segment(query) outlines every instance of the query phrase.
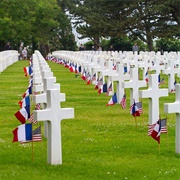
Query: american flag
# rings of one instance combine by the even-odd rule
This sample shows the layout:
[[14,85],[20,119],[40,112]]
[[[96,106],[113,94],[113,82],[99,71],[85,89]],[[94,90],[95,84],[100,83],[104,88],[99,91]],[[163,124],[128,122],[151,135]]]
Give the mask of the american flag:
[[92,78],[92,81],[95,81],[96,79],[96,74],[95,72]]
[[167,133],[167,128],[166,124],[167,122],[166,118],[162,119],[161,119],[157,121],[158,122],[151,125],[148,125],[148,135],[149,137],[152,133],[152,132],[154,129],[157,123],[158,125],[159,123],[159,126],[160,130],[159,128],[160,133]]
[[155,124],[149,125],[148,126],[148,135],[149,137],[152,133],[152,132],[156,125],[156,122]]
[[111,83],[108,88],[107,91],[107,95],[109,95],[109,92],[112,91],[112,83]]
[[167,127],[166,129],[167,125],[166,126],[167,122],[166,118],[159,120],[160,129],[161,133],[167,133]]
[[101,77],[98,82],[97,84],[98,86],[103,85],[103,78]]
[[[142,112],[142,102],[136,102],[135,104],[140,114],[142,114],[143,110]],[[132,109],[134,105],[134,102],[130,107],[130,112],[132,112]]]
[[124,95],[120,103],[120,104],[124,110],[126,107],[126,95],[124,93]]
[[34,130],[33,130],[32,134],[33,132],[33,136],[32,140],[33,142],[37,142],[42,141],[41,130],[41,126],[40,126]]
[[141,115],[143,111],[142,108],[142,102],[137,102],[136,104],[137,108],[138,106],[139,112]]
[[37,103],[35,107],[35,110],[40,110],[41,108],[41,107],[40,103]]
[[33,112],[28,120],[30,123],[36,124],[37,122],[37,120],[34,120],[34,115]]

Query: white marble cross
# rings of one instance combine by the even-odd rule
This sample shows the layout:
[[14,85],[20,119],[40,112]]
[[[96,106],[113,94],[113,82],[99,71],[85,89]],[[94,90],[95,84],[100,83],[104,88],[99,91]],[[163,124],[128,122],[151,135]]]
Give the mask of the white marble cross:
[[[60,92],[60,84],[58,83],[55,84],[55,79],[57,78],[53,77],[48,77],[50,78],[44,78],[43,80],[42,89],[41,87],[37,85],[33,85],[34,90],[35,92],[39,92],[39,90],[42,90],[42,93],[37,95],[33,95],[32,98],[33,102],[38,103],[43,103],[43,108],[45,105],[46,102],[47,104],[47,93],[46,95],[47,90],[52,89],[58,89]],[[48,126],[47,122],[44,122],[44,135],[47,139],[48,137],[48,129],[47,125]],[[65,102],[65,95],[64,93],[60,93],[60,102]]]
[[61,98],[60,96],[59,89],[49,89],[51,90],[47,90],[47,108],[42,110],[34,110],[34,119],[38,121],[47,121],[48,125],[48,145],[47,143],[48,152],[47,150],[48,156],[48,163],[54,165],[62,164],[62,152],[61,133],[61,121],[64,119],[74,118],[74,109],[72,108],[61,108],[60,105]]
[[118,72],[113,76],[111,77],[112,81],[116,81],[117,82],[116,85],[116,91],[117,99],[118,103],[120,103],[125,93],[123,86],[122,88],[122,84],[125,80],[129,80],[130,78],[130,74],[126,73],[124,73],[124,65],[122,64],[117,64],[116,68],[116,72]]
[[175,74],[178,74],[180,71],[180,69],[178,68],[174,68],[175,64],[175,61],[173,60],[169,60],[167,66],[168,67],[161,72],[164,74],[168,74],[168,91],[171,92],[171,91],[174,87],[175,78]]
[[180,154],[180,84],[176,84],[176,99],[174,103],[165,103],[164,106],[164,111],[167,113],[176,113],[176,127],[175,142],[175,147],[176,145],[175,149],[176,153]]
[[114,94],[114,86],[112,81],[111,80],[111,76],[115,75],[116,73],[115,69],[114,71],[113,68],[113,63],[110,59],[108,62],[107,60],[107,67],[105,69],[101,71],[102,76],[105,77],[106,75],[107,79],[107,87],[109,87],[112,82],[112,89],[109,93],[108,95],[111,96]]
[[153,124],[157,122],[159,119],[159,98],[161,97],[168,96],[168,89],[159,89],[158,82],[158,74],[150,74],[149,76],[148,74],[149,82],[149,88],[146,90],[139,90],[139,96],[142,98],[149,98],[149,124]]
[[139,76],[138,72],[138,68],[131,68],[130,71],[130,80],[126,82],[123,82],[122,85],[123,88],[130,88],[130,104],[131,106],[134,102],[135,100],[135,102],[139,102],[139,88],[142,87],[146,87],[146,81],[144,80],[139,80],[138,76]]

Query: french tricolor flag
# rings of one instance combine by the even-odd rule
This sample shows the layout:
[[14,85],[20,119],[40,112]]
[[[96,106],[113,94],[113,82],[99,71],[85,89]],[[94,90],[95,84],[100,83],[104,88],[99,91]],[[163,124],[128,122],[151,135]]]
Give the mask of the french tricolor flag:
[[13,142],[23,142],[32,141],[32,124],[23,124],[17,127],[17,128],[12,131],[14,136],[13,138]]
[[22,108],[17,112],[14,114],[17,119],[23,124],[25,124],[27,119],[31,118],[30,117],[30,105],[28,105]]
[[32,74],[32,66],[28,66],[30,67],[24,67],[24,70],[23,68],[26,78],[27,76]]
[[30,105],[30,98],[31,97],[27,96],[20,101],[18,103],[20,106],[20,108],[24,107],[28,105]]
[[114,94],[106,105],[107,106],[113,105],[117,103],[117,96],[115,92]]
[[24,99],[27,95],[28,97],[31,93],[32,95],[32,88],[33,87],[29,86],[26,91],[22,96]]

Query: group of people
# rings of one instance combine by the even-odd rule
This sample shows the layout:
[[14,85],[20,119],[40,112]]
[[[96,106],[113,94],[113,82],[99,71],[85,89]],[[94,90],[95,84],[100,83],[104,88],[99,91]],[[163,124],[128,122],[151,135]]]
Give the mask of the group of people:
[[[132,48],[133,53],[137,52],[138,54],[139,49],[137,43],[134,43],[133,47]],[[81,44],[79,48],[79,51],[81,51],[85,50],[85,46],[84,46]],[[110,45],[109,49],[107,50],[110,51],[115,51],[115,47],[114,49],[113,45]],[[98,46],[97,51],[102,51],[102,49],[103,48],[99,47]],[[96,50],[94,46],[92,46],[91,50],[94,51]]]
[[[23,47],[23,45],[21,44],[18,51],[19,55],[19,60],[25,59],[23,60],[27,59],[28,51],[27,52],[27,47]],[[4,50],[11,50],[12,49],[10,43],[11,42],[9,42],[5,45]]]
[[23,60],[22,59],[24,60],[27,59],[27,48],[25,47],[23,47],[22,43],[19,48],[19,60]]

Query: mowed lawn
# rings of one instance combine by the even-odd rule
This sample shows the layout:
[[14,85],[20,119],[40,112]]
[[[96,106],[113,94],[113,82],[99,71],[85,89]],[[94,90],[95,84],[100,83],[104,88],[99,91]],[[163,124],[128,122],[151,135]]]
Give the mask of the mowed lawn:
[[[29,180],[33,179],[42,180],[53,180],[57,179],[64,180],[78,179],[89,180],[103,179],[134,180],[180,180],[180,155],[175,153],[175,130],[176,118],[175,114],[165,114],[164,111],[164,103],[175,102],[175,94],[169,94],[169,96],[160,98],[160,114],[163,119],[167,115],[168,123],[168,134],[161,134],[161,140],[160,147],[154,139],[147,135],[148,129],[149,114],[148,109],[148,99],[142,99],[143,109],[143,114],[136,118],[137,128],[134,117],[130,113],[129,107],[130,95],[129,89],[126,89],[127,103],[127,108],[123,110],[119,104],[112,106],[105,106],[111,97],[104,94],[98,95],[98,91],[94,89],[94,85],[87,85],[80,77],[77,77],[66,68],[60,65],[48,61],[57,82],[60,83],[60,91],[66,95],[66,101],[61,103],[61,108],[74,108],[75,117],[71,119],[65,119],[61,121],[62,145],[62,165],[55,166],[47,164],[47,139],[43,137],[43,142],[23,144],[17,143],[12,143],[13,136],[12,131],[21,123],[13,116],[19,109],[18,101],[22,99],[22,94],[27,90],[29,78],[24,76],[23,67],[28,66],[29,61],[20,61],[8,67],[5,71],[0,74],[0,180],[18,179],[19,180]],[[168,81],[166,75],[162,75],[165,79],[165,83],[160,88],[167,88]],[[34,128],[41,124],[43,133],[44,129],[43,123],[38,123]]]

